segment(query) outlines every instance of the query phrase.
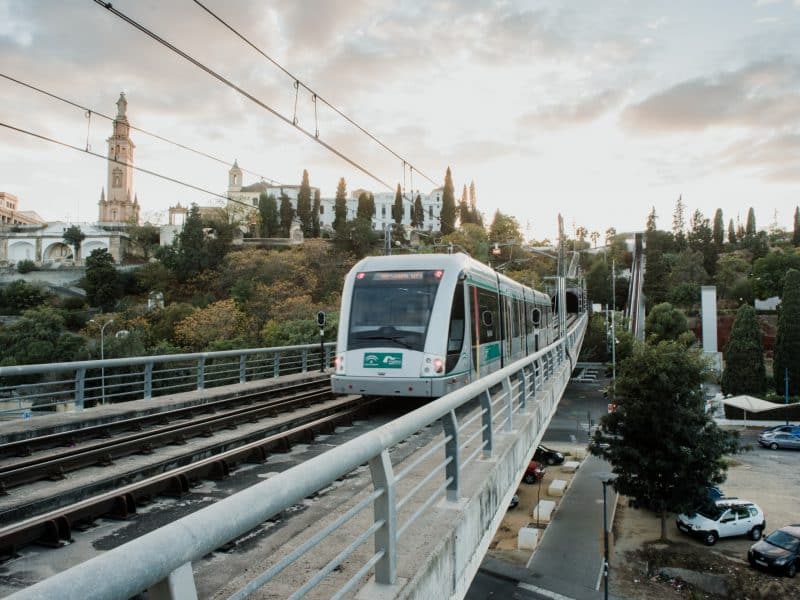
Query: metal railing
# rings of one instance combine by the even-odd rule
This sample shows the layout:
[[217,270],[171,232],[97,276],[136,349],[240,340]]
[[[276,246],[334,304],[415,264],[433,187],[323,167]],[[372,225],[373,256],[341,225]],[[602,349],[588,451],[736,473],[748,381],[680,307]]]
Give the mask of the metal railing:
[[80,410],[96,405],[142,399],[275,377],[314,370],[319,370],[330,365],[335,348],[334,341],[324,344],[324,357],[320,344],[153,356],[0,367],[0,419],[16,418],[47,414],[57,410]]
[[[409,529],[443,494],[448,502],[458,501],[467,466],[480,456],[491,458],[498,434],[512,431],[513,420],[527,417],[541,430],[558,405],[559,397],[542,389],[570,369],[565,344],[573,355],[581,346],[587,320],[585,314],[570,330],[566,338],[499,371],[470,384],[397,419],[221,501],[14,594],[11,598],[126,599],[147,590],[160,599],[186,599],[198,597],[191,563],[256,528],[269,519],[367,463],[373,481],[372,491],[361,494],[329,524],[305,533],[310,536],[294,547],[282,546],[282,557],[230,597],[244,599],[295,563],[335,532],[339,538],[345,524],[361,524],[359,516],[369,523],[323,567],[312,569],[316,573],[289,597],[301,598],[336,570],[336,583],[350,575],[330,597],[344,598],[374,569],[376,584],[393,585],[397,578],[398,545]],[[389,456],[390,450],[426,427],[441,421],[444,433],[396,473]],[[458,418],[457,410],[477,400],[477,408]],[[362,548],[369,539],[374,539],[374,551]],[[363,514],[372,506],[372,518]]]

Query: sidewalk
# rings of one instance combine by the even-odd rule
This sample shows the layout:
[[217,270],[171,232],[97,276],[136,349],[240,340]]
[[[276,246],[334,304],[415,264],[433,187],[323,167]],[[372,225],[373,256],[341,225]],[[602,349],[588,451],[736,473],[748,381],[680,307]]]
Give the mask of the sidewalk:
[[[521,588],[542,597],[557,600],[597,600],[603,598],[602,568],[603,564],[603,515],[602,482],[593,474],[610,471],[609,465],[597,457],[588,456],[574,476],[565,496],[561,500],[552,521],[545,530],[540,543],[531,558],[526,568],[513,565],[500,560],[488,557],[482,562],[481,569],[498,577],[519,581]],[[617,495],[610,486],[607,491],[608,523],[611,528]]]

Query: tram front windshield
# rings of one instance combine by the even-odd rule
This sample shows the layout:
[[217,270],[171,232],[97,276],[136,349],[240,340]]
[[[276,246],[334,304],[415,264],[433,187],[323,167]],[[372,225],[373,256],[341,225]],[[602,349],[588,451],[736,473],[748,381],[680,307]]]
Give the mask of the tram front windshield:
[[356,275],[351,305],[349,325],[348,350],[377,347],[390,347],[422,351],[437,289],[442,276],[442,270],[430,271],[407,271],[361,272]]

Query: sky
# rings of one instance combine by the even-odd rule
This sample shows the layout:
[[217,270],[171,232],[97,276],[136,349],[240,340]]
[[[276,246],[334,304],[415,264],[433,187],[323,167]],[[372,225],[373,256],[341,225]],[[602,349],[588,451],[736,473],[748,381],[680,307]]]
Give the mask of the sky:
[[[686,204],[686,222],[697,209],[710,219],[720,207],[724,220],[745,221],[749,207],[754,207],[757,227],[791,229],[800,194],[800,0],[539,1],[419,0],[275,0],[203,0],[203,4],[296,77],[413,166],[413,183],[402,161],[356,129],[318,100],[315,120],[313,97],[305,89],[296,94],[293,79],[242,41],[191,0],[114,0],[113,6],[234,83],[291,122],[296,116],[298,124],[381,180],[376,181],[266,109],[234,91],[91,0],[0,0],[0,72],[113,117],[120,91],[126,92],[130,124],[223,159],[219,163],[134,131],[136,165],[224,195],[230,163],[282,183],[299,185],[304,168],[324,197],[333,197],[341,176],[349,189],[366,188],[380,193],[399,184],[426,192],[442,184],[447,167],[451,169],[458,199],[464,185],[475,184],[478,207],[489,222],[497,209],[516,218],[526,239],[555,239],[559,213],[570,236],[578,226],[596,232],[642,230],[653,207],[659,228],[669,230],[678,196]],[[34,210],[47,220],[97,221],[100,192],[106,184],[107,162],[0,126],[0,190],[18,195],[21,210]],[[0,122],[105,155],[111,122],[0,78]],[[210,205],[216,201],[206,194],[138,172],[133,178],[144,220],[166,223],[166,209],[176,203]],[[245,183],[256,183],[258,176],[245,174]]]

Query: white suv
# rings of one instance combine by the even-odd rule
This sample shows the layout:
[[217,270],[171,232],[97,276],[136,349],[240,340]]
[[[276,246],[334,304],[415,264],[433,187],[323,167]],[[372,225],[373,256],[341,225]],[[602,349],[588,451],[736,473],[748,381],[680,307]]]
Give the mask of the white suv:
[[713,546],[720,537],[747,535],[753,540],[760,540],[766,524],[763,512],[760,507],[749,501],[738,499],[723,499],[715,501],[713,509],[701,508],[691,516],[683,514],[677,516],[676,523],[679,530],[700,537],[706,545]]

